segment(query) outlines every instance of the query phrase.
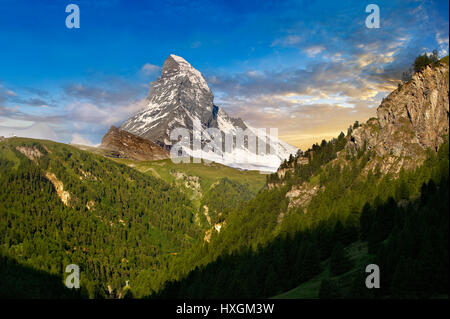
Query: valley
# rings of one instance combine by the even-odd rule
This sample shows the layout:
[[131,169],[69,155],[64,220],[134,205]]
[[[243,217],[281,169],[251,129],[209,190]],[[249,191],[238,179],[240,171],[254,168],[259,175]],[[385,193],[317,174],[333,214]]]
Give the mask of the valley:
[[[335,138],[290,154],[273,174],[233,168],[217,163],[193,163],[175,164],[168,158],[162,140],[151,141],[114,128],[101,147],[63,144],[45,140],[11,137],[0,140],[0,249],[1,263],[0,294],[5,295],[12,286],[15,297],[48,298],[61,291],[65,266],[74,263],[82,268],[81,290],[60,294],[61,298],[191,298],[195,299],[222,298],[440,298],[448,295],[448,169],[449,165],[448,116],[448,58],[427,66],[385,98],[377,109],[377,116],[361,124],[357,122]],[[365,266],[369,263],[379,264],[383,272],[381,289],[368,291],[364,286]],[[31,279],[14,282],[21,272]],[[416,274],[420,280],[411,283],[410,278]]]

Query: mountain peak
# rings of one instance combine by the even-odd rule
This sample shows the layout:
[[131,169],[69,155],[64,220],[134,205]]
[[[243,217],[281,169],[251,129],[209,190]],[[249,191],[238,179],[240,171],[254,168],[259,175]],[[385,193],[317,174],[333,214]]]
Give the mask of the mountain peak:
[[[178,70],[189,70],[194,69],[191,64],[187,62],[184,58],[181,57],[173,54],[170,54],[165,61],[163,65],[163,70],[166,66],[166,69],[176,68]],[[163,73],[164,75],[164,70]]]
[[[170,138],[170,133],[177,128],[184,128],[191,132],[193,131],[194,121],[198,120],[203,131],[212,128],[216,128],[223,134],[235,134],[240,128],[243,132],[247,129],[253,132],[251,128],[242,120],[229,117],[223,109],[214,104],[214,97],[207,83],[201,73],[182,57],[171,54],[164,62],[161,75],[151,86],[147,100],[148,106],[131,117],[122,125],[120,129],[149,140],[167,149],[173,147]],[[297,149],[277,139],[269,139],[274,150],[276,146],[280,154],[257,159],[254,163],[243,163],[242,154],[249,155],[249,151],[240,149],[225,155],[222,162],[226,165],[247,169],[252,168],[260,169],[262,167],[272,171],[276,170],[282,160],[288,157],[291,153],[295,153]],[[208,153],[204,156],[214,156]],[[238,162],[233,162],[235,156]]]
[[170,54],[168,58],[170,57],[171,58],[176,61],[176,62],[181,63],[189,64],[185,59],[179,56],[172,54]]
[[161,79],[164,80],[174,81],[178,82],[178,78],[186,79],[190,82],[193,87],[210,92],[208,85],[202,74],[183,58],[174,54],[170,54],[168,58],[165,61],[162,68]]

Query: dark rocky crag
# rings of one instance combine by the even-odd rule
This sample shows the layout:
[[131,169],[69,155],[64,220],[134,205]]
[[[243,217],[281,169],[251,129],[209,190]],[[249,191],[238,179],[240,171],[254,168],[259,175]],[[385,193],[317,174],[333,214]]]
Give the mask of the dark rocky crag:
[[111,128],[103,138],[100,148],[109,151],[109,156],[145,161],[146,160],[157,160],[169,158],[169,152],[160,146],[145,139],[115,127],[111,125]]

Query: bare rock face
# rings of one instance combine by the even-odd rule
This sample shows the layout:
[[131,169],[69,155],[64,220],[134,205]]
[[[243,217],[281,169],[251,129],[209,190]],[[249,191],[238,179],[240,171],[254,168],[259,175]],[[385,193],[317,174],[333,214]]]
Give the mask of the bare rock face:
[[129,158],[137,160],[157,160],[169,158],[169,152],[158,145],[148,140],[112,126],[106,135],[103,137],[101,147],[103,149],[111,151],[111,156],[123,158]]
[[[346,147],[348,152],[353,153],[359,149],[365,147],[369,150],[374,150],[377,156],[384,158],[393,157],[401,160],[384,161],[405,165],[410,168],[420,164],[425,157],[425,149],[431,149],[436,151],[444,141],[443,136],[449,133],[449,92],[448,67],[445,63],[434,67],[428,66],[424,70],[413,75],[412,80],[398,88],[385,98],[377,110],[377,118],[372,118],[363,125],[354,130]],[[399,170],[401,166],[397,165],[395,171]],[[390,169],[388,164],[383,171]]]
[[17,146],[16,149],[23,154],[29,159],[37,163],[37,159],[38,159],[44,155],[36,148],[31,148],[23,146]]
[[280,179],[283,179],[285,177],[286,173],[291,172],[291,173],[294,172],[294,168],[282,168],[277,170],[277,174]]
[[[386,149],[387,151],[390,145],[398,144],[394,139],[396,134],[403,132],[410,135],[409,142],[418,144],[423,148],[431,148],[435,150],[443,143],[442,136],[449,133],[449,95],[448,68],[445,64],[438,67],[427,67],[421,72],[414,74],[411,81],[389,95],[377,110],[377,113],[381,129],[381,138],[388,141]],[[401,152],[401,147],[396,145]]]
[[192,118],[198,118],[205,127],[218,127],[217,118],[219,108],[213,104],[213,95],[201,73],[191,66],[187,61],[180,57],[175,55],[170,55],[163,64],[161,75],[151,86],[148,97],[148,106],[127,120],[120,128],[152,141],[167,148],[170,148],[171,142],[169,138],[170,132],[175,127],[193,128]]
[[295,185],[286,193],[286,197],[289,198],[289,203],[288,208],[296,207],[297,206],[306,207],[317,193],[324,190],[324,187],[320,187],[319,185],[312,185],[308,183],[305,183],[301,185]]
[[307,157],[303,157],[301,156],[297,158],[297,163],[300,167],[300,165],[305,165],[309,164],[309,158]]
[[61,200],[66,206],[70,206],[69,202],[70,204],[71,197],[70,193],[64,190],[64,186],[62,182],[57,178],[55,174],[50,172],[46,172],[45,176],[53,185],[58,196]]
[[[377,117],[369,119],[366,123],[353,130],[348,139],[345,149],[337,154],[337,158],[328,165],[333,165],[338,162],[344,166],[347,162],[346,157],[351,154],[355,155],[358,151],[363,150],[373,152],[373,156],[365,166],[362,175],[367,175],[369,171],[373,172],[379,169],[382,174],[390,174],[397,176],[402,169],[409,170],[421,165],[426,158],[426,149],[436,151],[444,141],[444,136],[449,134],[449,70],[446,64],[426,67],[423,71],[413,75],[412,80],[404,84],[386,97],[377,109]],[[322,189],[307,182],[300,185],[293,185],[286,195],[289,200],[289,208],[296,207],[307,207],[313,197]],[[288,171],[293,169],[293,165],[287,168],[278,168],[278,178],[283,179]],[[300,157],[296,160],[298,165],[308,164],[307,158]],[[276,183],[268,184],[269,189],[277,187]]]

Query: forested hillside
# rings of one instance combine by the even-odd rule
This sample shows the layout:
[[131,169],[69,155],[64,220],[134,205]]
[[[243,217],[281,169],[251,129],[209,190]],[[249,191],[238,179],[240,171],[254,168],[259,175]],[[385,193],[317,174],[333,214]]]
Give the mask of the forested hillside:
[[[150,172],[144,174],[133,168],[71,146],[52,142],[10,137],[0,143],[0,233],[1,275],[0,292],[6,296],[13,286],[15,297],[49,297],[57,295],[61,297],[118,297],[131,296],[134,289],[139,290],[139,283],[136,279],[142,271],[152,272],[162,267],[183,250],[204,241],[205,232],[210,230],[211,224],[200,222],[205,220],[205,214],[198,209],[198,203],[203,197],[190,198],[189,187],[184,186],[185,178],[194,178],[184,174],[180,184],[176,179],[181,173],[174,174],[173,180],[166,181]],[[254,194],[247,186],[236,181],[221,180],[220,176],[204,180],[198,176],[196,181],[206,189],[202,205],[210,205],[215,221],[218,217],[218,211],[250,198]],[[63,286],[64,268],[71,263],[80,265],[82,271],[81,292],[69,294]],[[150,286],[155,290],[163,279],[153,275]],[[228,174],[232,179],[245,178],[245,173]],[[223,203],[214,201],[220,192]],[[16,280],[22,275],[31,280]],[[46,291],[47,287],[54,287],[54,291]],[[40,289],[42,281],[48,283]],[[264,176],[255,176],[262,181]],[[128,280],[129,287],[124,289]]]
[[[0,203],[1,253],[3,257],[15,260],[25,266],[62,277],[65,266],[72,263],[80,265],[82,269],[82,285],[91,297],[100,297],[109,291],[113,295],[121,292],[127,280],[131,282],[140,270],[156,267],[173,253],[190,246],[201,237],[200,229],[193,224],[194,209],[182,192],[160,180],[143,174],[124,165],[117,164],[105,158],[80,151],[70,146],[48,142],[23,139],[9,139],[0,144]],[[2,276],[9,276],[2,271]]]
[[[166,284],[164,289],[152,297],[168,298],[271,297],[307,281],[326,270],[320,290],[313,297],[331,298],[338,297],[437,297],[448,294],[448,170],[449,164],[448,141],[436,153],[429,152],[426,162],[414,171],[402,172],[399,178],[374,174],[363,180],[354,179],[363,168],[369,153],[352,158],[350,168],[324,172],[329,178],[322,181],[327,188],[324,192],[313,198],[306,214],[301,210],[290,211],[281,223],[277,216],[288,205],[284,195],[286,187],[270,191],[263,191],[247,205],[236,210],[229,217],[229,226],[206,247],[200,250],[190,251],[180,263],[174,266],[186,271],[188,260],[193,270],[188,275]],[[375,292],[366,290],[364,270],[368,263],[378,263],[382,272],[382,288]],[[369,249],[364,258],[367,264],[354,264],[346,255],[346,247],[358,242],[365,243]],[[327,150],[326,144],[320,149]],[[330,185],[338,185],[334,190]]]
[[[366,149],[348,157],[342,167],[334,160],[346,144],[342,133],[338,138],[315,147],[312,165],[299,166],[300,175],[295,174],[277,185],[261,190],[254,199],[245,185],[224,179],[210,185],[210,191],[202,198],[201,207],[208,207],[209,221],[197,222],[195,206],[175,186],[99,156],[63,144],[23,139],[9,139],[1,144],[1,198],[0,202],[2,237],[2,291],[9,289],[17,276],[17,269],[27,269],[33,283],[54,281],[53,288],[58,291],[57,277],[61,280],[65,265],[75,263],[83,267],[82,290],[76,294],[61,294],[60,297],[123,297],[127,296],[178,297],[270,297],[291,289],[319,276],[321,281],[320,297],[347,297],[357,295],[363,270],[344,255],[354,243],[365,243],[368,251],[363,259],[378,264],[392,275],[383,276],[383,288],[374,297],[440,296],[448,293],[442,283],[448,281],[439,270],[434,278],[426,278],[426,269],[448,269],[448,241],[447,217],[448,195],[448,141],[436,153],[430,150],[423,165],[412,171],[401,171],[398,176],[371,171],[362,179],[366,166],[374,154]],[[289,207],[288,191],[298,176],[297,182],[317,184],[321,191],[312,197],[307,207]],[[407,263],[424,276],[422,282],[434,282],[426,290],[421,286],[411,287],[403,270]],[[21,296],[50,296],[54,294],[29,285],[29,281],[22,281],[24,292]],[[204,237],[206,227],[226,221],[226,225],[219,232],[210,232],[209,244]],[[419,264],[425,255],[430,262]],[[131,286],[123,289],[127,280]]]
[[[306,151],[292,156],[281,165],[277,172],[267,177],[267,187],[254,198],[228,213],[227,226],[206,245],[193,247],[178,256],[164,271],[168,280],[163,289],[152,293],[150,297],[205,298],[232,297],[271,297],[300,286],[295,290],[302,296],[327,298],[342,297],[431,297],[448,296],[448,176],[449,164],[448,141],[448,58],[422,66],[405,82],[385,98],[377,109],[377,116],[362,124],[356,122],[337,138],[314,145]],[[371,293],[364,287],[364,269],[370,263],[378,263],[382,272],[382,288]],[[315,288],[307,294],[301,289],[311,289],[314,280]]]
[[[377,111],[378,116],[362,124],[356,123],[334,139],[317,144],[285,161],[275,174],[266,177],[256,172],[242,172],[215,163],[176,165],[168,160],[139,162],[126,159],[112,159],[67,145],[52,142],[19,138],[1,139],[0,145],[0,295],[19,297],[63,297],[117,298],[134,297],[167,298],[221,298],[291,296],[330,298],[361,297],[373,298],[448,297],[448,198],[449,152],[448,129],[448,64],[437,62],[432,66],[427,66],[383,100]],[[62,287],[65,266],[76,263],[81,269],[81,290],[69,292]],[[379,264],[382,274],[381,290],[369,291],[364,286],[365,266],[370,263]]]

